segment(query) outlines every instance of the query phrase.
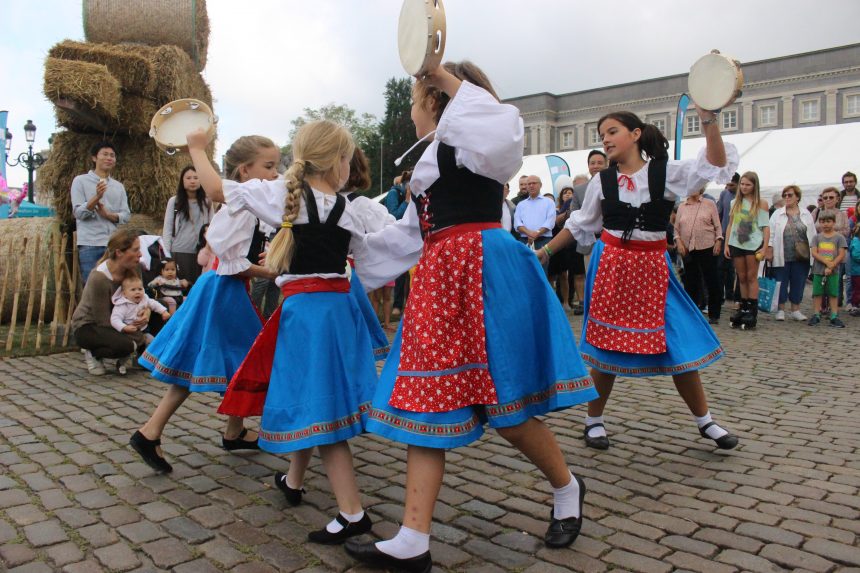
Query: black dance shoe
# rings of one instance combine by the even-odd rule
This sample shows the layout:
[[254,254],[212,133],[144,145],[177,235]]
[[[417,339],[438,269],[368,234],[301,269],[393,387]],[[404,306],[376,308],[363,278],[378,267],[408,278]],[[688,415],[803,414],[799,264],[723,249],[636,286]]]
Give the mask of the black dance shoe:
[[550,524],[544,538],[546,546],[553,548],[561,548],[569,546],[574,542],[580,533],[582,525],[583,504],[586,491],[585,483],[577,476],[573,476],[579,486],[579,493],[580,517],[571,517],[563,519],[556,519],[552,509]]
[[331,545],[343,543],[349,538],[369,532],[372,526],[372,522],[366,511],[360,521],[351,523],[339,512],[335,519],[344,528],[336,533],[331,533],[326,528],[308,533],[308,540],[314,543]]
[[596,427],[606,427],[601,423],[597,423],[585,427],[584,432],[584,439],[587,447],[600,450],[609,450],[610,442],[607,436],[591,437],[588,435],[590,430]]
[[288,504],[292,506],[296,506],[300,504],[302,499],[302,496],[305,492],[304,488],[294,489],[288,486],[286,482],[286,475],[281,472],[276,472],[274,479],[275,484],[283,493]]
[[390,569],[394,571],[410,573],[430,573],[432,566],[432,560],[429,551],[415,557],[402,559],[391,556],[379,550],[374,542],[361,542],[351,539],[346,541],[345,546],[347,553],[359,561],[371,567]]
[[236,439],[228,439],[222,436],[222,445],[224,449],[229,451],[240,450],[259,450],[258,439],[257,437],[252,441],[247,441],[243,439],[247,434],[248,432],[248,428],[244,428]]
[[711,422],[699,428],[700,435],[705,438],[714,440],[720,449],[729,450],[733,449],[738,445],[739,441],[738,437],[730,433],[725,434],[719,438],[714,439],[707,435],[706,430],[710,427],[717,424],[715,422]]
[[129,444],[141,457],[146,464],[159,473],[171,473],[173,468],[165,459],[157,453],[156,448],[161,445],[161,439],[150,440],[145,437],[140,431],[136,431],[130,439]]

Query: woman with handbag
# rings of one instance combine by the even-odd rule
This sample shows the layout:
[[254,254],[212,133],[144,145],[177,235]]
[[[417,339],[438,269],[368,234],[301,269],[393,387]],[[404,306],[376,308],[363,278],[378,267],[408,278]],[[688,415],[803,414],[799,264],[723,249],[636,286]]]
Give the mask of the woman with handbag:
[[790,317],[797,321],[804,321],[808,319],[800,312],[799,308],[810,266],[810,245],[816,233],[815,224],[812,216],[807,210],[800,207],[801,191],[796,185],[789,185],[782,190],[782,197],[785,203],[784,207],[776,210],[770,218],[771,231],[766,256],[771,263],[776,280],[781,282],[778,303],[778,309],[774,320],[785,321],[785,304],[787,300],[791,303]]

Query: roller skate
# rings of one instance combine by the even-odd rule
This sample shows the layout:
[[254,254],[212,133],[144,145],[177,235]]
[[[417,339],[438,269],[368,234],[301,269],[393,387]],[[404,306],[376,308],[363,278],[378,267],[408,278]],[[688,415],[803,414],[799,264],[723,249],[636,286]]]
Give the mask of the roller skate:
[[758,301],[755,299],[750,299],[747,301],[748,305],[747,311],[741,318],[740,329],[745,330],[756,328],[758,311]]
[[742,318],[746,312],[747,307],[748,303],[746,299],[740,299],[740,304],[739,308],[733,311],[729,318],[730,326],[732,328],[738,328],[741,324]]

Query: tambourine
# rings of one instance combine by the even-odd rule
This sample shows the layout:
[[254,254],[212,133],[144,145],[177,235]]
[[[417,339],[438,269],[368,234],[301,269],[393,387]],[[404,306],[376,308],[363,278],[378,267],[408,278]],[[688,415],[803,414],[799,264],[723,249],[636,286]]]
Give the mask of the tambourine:
[[398,28],[398,44],[400,59],[403,67],[410,76],[420,76],[439,66],[443,57],[446,39],[446,21],[444,7],[441,0],[404,0],[400,14]]
[[207,104],[201,101],[191,98],[176,100],[167,104],[157,111],[152,119],[149,134],[154,140],[157,146],[164,150],[167,154],[172,155],[179,151],[187,151],[187,134],[202,128],[212,139],[214,137],[218,119]]
[[690,70],[688,81],[688,92],[693,101],[700,107],[709,111],[718,111],[724,107],[729,105],[741,96],[744,79],[740,62],[729,56],[722,54],[717,50],[712,50],[710,54],[705,55],[694,63]]

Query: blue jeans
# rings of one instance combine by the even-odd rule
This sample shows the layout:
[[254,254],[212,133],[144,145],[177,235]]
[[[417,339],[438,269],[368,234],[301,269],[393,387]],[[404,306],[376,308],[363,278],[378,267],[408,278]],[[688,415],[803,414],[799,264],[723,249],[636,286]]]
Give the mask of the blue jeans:
[[809,270],[809,261],[793,261],[791,262],[786,262],[784,267],[774,267],[773,270],[775,279],[781,282],[778,301],[779,305],[784,305],[788,299],[793,305],[799,305],[802,299],[805,285]]
[[79,245],[78,250],[79,262],[82,279],[82,285],[86,283],[90,273],[97,265],[100,258],[105,254],[106,248],[105,246],[93,246]]

